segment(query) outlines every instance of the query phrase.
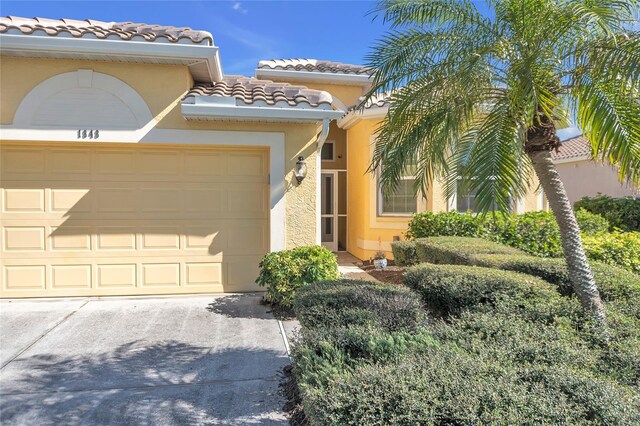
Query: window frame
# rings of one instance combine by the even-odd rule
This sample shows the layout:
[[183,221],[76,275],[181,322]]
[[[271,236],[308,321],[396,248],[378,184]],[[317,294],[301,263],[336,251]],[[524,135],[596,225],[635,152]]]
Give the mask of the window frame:
[[[456,184],[456,190],[455,195],[451,201],[450,200],[451,211],[455,211],[463,213],[469,212],[474,216],[482,213],[469,209],[462,211],[458,210],[459,190],[459,184],[462,178],[458,176]],[[509,197],[511,198],[511,213],[517,213],[517,201],[513,197]],[[490,178],[495,180],[495,177]],[[476,177],[471,179],[477,179]]]
[[[384,212],[384,196],[380,182],[380,170],[379,168],[376,174],[376,178],[377,210],[377,217],[393,217],[410,218],[415,214],[419,212],[420,201],[420,197],[415,193],[415,211],[411,212]],[[415,181],[416,177],[415,175],[403,175],[399,180],[411,180]]]
[[[320,155],[321,159],[321,162],[335,162],[336,160],[336,145],[335,141],[331,140],[326,140],[328,141],[325,141],[322,148],[321,149]],[[323,159],[322,156],[322,149],[327,144],[333,145],[332,146],[331,152],[332,156],[331,159]]]

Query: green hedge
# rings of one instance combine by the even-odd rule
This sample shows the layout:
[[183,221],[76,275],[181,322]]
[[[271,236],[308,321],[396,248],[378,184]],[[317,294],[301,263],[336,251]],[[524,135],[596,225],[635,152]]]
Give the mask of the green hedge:
[[[554,217],[550,212],[537,211],[516,215],[474,215],[469,212],[462,213],[456,212],[436,213],[427,212],[415,214],[409,223],[407,237],[411,239],[440,236],[477,237],[501,243],[516,248],[533,255],[544,257],[557,257],[562,255],[561,241],[558,227]],[[607,220],[600,216],[581,209],[576,212],[576,217],[583,233],[587,235],[592,235],[607,231],[609,226]]]
[[501,244],[477,238],[459,237],[430,237],[415,240],[416,252],[417,257],[420,262],[426,262],[436,264],[448,264],[473,265],[477,263],[473,259],[479,255],[524,255],[523,252],[511,247]]
[[574,204],[576,210],[580,209],[584,209],[595,214],[599,214],[609,221],[612,230],[618,228],[624,231],[640,231],[640,198],[614,198],[605,195],[590,198],[586,196]]
[[[552,258],[540,258],[527,255],[510,247],[479,239],[459,237],[432,237],[415,241],[417,254],[420,261],[436,264],[479,266],[519,272],[535,276],[555,285],[563,295],[569,295],[573,293],[564,259]],[[615,266],[592,260],[591,264],[595,279],[604,301],[633,298],[640,301],[640,276]]]
[[495,310],[509,312],[517,312],[524,317],[539,320],[549,320],[560,312],[566,315],[573,315],[578,310],[578,306],[573,299],[564,298],[559,294],[554,286],[539,278],[515,272],[474,266],[421,264],[410,268],[404,274],[405,284],[419,293],[428,308],[441,316],[458,315],[465,310]]
[[584,246],[588,256],[591,259],[622,267],[630,271],[640,274],[640,232],[616,232],[599,234],[595,236],[587,236],[583,238]]
[[401,266],[409,266],[414,264],[418,262],[415,243],[412,241],[396,241],[391,243],[391,247],[394,259],[395,264]]
[[392,287],[386,285],[357,280],[323,281],[299,289],[293,304],[294,311],[302,326],[308,329],[335,327],[365,326],[372,328],[378,328],[388,331],[414,330],[423,320],[422,305],[419,296],[405,288],[397,286]]
[[[302,339],[295,344],[292,352],[294,372],[301,393],[304,409],[310,425],[412,424],[607,424],[634,425],[640,423],[640,394],[636,385],[640,379],[640,319],[625,315],[618,305],[627,303],[621,298],[607,304],[612,339],[605,346],[593,340],[587,329],[581,326],[580,312],[574,300],[562,296],[551,286],[535,278],[516,273],[463,266],[422,265],[411,268],[405,277],[417,283],[426,304],[436,313],[435,307],[448,313],[446,320],[433,316],[429,322],[418,321],[407,329],[392,331],[374,319],[386,304],[393,312],[398,293],[380,291],[384,285],[364,282],[337,282],[308,286],[299,292],[294,305],[304,313],[317,307],[328,317],[302,323]],[[360,309],[372,311],[367,322],[352,325],[346,316],[336,322],[331,318],[343,308],[359,303]],[[376,296],[376,303],[360,303],[360,291],[368,286]],[[536,311],[546,315],[522,315]],[[308,301],[298,307],[298,298]]]
[[270,253],[264,256],[259,265],[261,271],[255,283],[266,288],[266,299],[272,303],[289,307],[297,290],[303,286],[318,281],[336,279],[340,278],[336,256],[327,248],[320,246],[310,246]]

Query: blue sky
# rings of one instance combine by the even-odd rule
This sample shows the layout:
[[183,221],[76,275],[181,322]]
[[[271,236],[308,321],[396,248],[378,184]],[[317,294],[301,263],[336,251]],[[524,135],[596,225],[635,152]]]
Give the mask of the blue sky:
[[372,1],[337,0],[293,1],[212,1],[116,1],[10,1],[0,0],[0,14],[28,17],[37,17],[84,19],[88,18],[106,21],[130,21],[165,25],[184,26],[210,31],[220,49],[224,73],[252,75],[258,60],[276,58],[311,58],[332,60],[350,63],[361,63],[373,41],[383,35],[385,28],[381,20],[367,14],[376,4]]

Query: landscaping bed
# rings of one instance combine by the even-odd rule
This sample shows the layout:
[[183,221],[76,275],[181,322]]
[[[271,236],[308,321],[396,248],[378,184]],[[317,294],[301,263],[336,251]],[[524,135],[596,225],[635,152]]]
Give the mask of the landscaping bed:
[[441,264],[421,264],[406,268],[403,287],[396,284],[404,269],[400,266],[379,273],[376,278],[396,285],[349,280],[328,281],[301,287],[293,300],[293,308],[302,326],[301,340],[293,346],[293,373],[307,420],[312,425],[408,424],[640,424],[640,278],[629,272],[603,264],[596,275],[606,303],[609,324],[608,339],[593,332],[594,328],[567,287],[566,272],[554,258],[538,264],[528,256],[508,248],[462,239],[438,245],[440,251],[435,255]]

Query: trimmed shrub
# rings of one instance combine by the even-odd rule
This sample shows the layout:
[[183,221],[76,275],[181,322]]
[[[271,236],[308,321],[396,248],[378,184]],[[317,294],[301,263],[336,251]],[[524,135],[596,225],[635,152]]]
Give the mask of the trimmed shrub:
[[580,208],[575,211],[575,215],[581,231],[585,235],[595,235],[601,233],[610,231],[610,224],[608,220],[601,215],[589,212],[583,208]]
[[521,250],[530,254],[542,257],[556,257],[562,255],[562,251],[559,230],[555,218],[551,212],[537,211],[502,218],[498,217],[488,224],[491,233],[496,241]]
[[315,283],[300,289],[294,300],[293,307],[295,313],[302,326],[311,329],[361,326],[389,331],[407,331],[416,329],[424,319],[422,305],[419,296],[406,288],[356,280],[342,280]]
[[[488,241],[473,238],[451,237],[433,237],[416,241],[416,250],[421,261],[436,264],[464,265],[477,266],[500,269],[531,275],[542,279],[556,286],[561,294],[566,296],[573,295],[573,289],[568,276],[565,260],[561,258],[542,258],[530,256],[512,248]],[[618,267],[592,260],[591,266],[597,285],[604,300],[609,301],[620,299],[640,301],[640,276]],[[640,305],[638,311],[640,315]],[[624,258],[625,254],[620,257]]]
[[585,250],[590,259],[597,260],[609,264],[619,266],[635,273],[640,274],[640,232],[615,232],[609,233],[603,233],[593,236],[587,236],[583,238]]
[[524,255],[524,253],[514,248],[490,241],[475,238],[455,237],[432,237],[428,238],[419,239],[415,241],[417,257],[421,261],[436,264],[447,264],[470,265],[476,264],[474,258],[479,255]]
[[[572,295],[573,291],[564,259],[541,259],[529,256],[518,256],[492,260],[487,257],[479,257],[485,266],[491,266],[506,270],[514,271],[539,277],[556,286],[559,292],[565,296]],[[597,262],[591,262],[591,268],[599,290],[604,300],[609,301],[621,299],[633,299],[640,298],[640,277],[621,268]]]
[[640,231],[640,198],[614,198],[603,195],[593,197],[585,197],[578,201],[574,205],[575,209],[584,209],[592,213],[598,214],[604,217],[610,223],[611,229],[618,228],[624,231]]
[[411,241],[396,241],[391,243],[391,247],[395,264],[402,266],[409,266],[418,263],[418,258],[417,258],[415,242]]
[[336,256],[327,248],[320,246],[309,246],[269,253],[264,256],[259,265],[261,271],[255,283],[266,288],[266,298],[269,302],[286,306],[290,305],[298,288],[317,281],[336,279],[340,278]]
[[360,365],[347,374],[336,375],[325,387],[304,392],[305,412],[313,425],[402,425],[425,424],[435,425],[458,424],[569,424],[576,425],[599,424],[636,424],[640,419],[638,394],[632,388],[561,365],[547,366],[502,364],[484,353],[470,354],[452,345],[427,348],[420,356],[408,356],[400,363]]
[[485,235],[486,231],[484,225],[478,216],[473,215],[469,212],[461,213],[454,211],[435,214],[431,212],[418,213],[414,214],[408,225],[407,238],[412,239],[436,236],[452,236],[479,237]]
[[561,297],[554,286],[534,276],[490,268],[456,265],[440,265],[422,264],[408,269],[404,275],[405,284],[419,293],[428,308],[443,316],[458,315],[465,310],[496,310],[508,312],[518,312],[524,317],[537,320],[546,321],[561,313],[567,315],[573,315],[579,310],[575,300]]

